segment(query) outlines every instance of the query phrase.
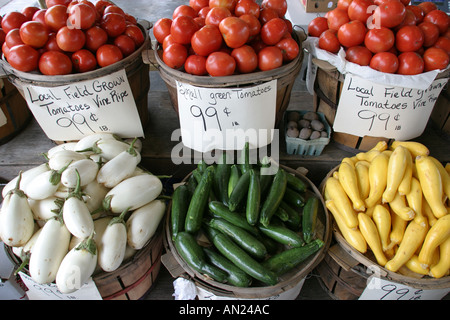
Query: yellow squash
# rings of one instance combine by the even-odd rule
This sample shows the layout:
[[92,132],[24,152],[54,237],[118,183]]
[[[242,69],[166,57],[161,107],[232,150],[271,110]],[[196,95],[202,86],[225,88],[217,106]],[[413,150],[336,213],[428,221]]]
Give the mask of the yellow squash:
[[383,203],[391,202],[394,198],[397,192],[404,175],[407,163],[407,154],[408,150],[401,146],[396,147],[392,154],[389,158],[387,172],[387,177],[386,188],[382,196]]
[[415,253],[405,264],[406,267],[410,270],[416,273],[423,275],[428,275],[429,273],[429,268],[422,268],[418,259],[418,257]]
[[377,228],[375,224],[369,216],[364,213],[360,212],[358,215],[359,226],[360,230],[366,241],[369,246],[374,254],[377,261],[379,265],[383,266],[387,263],[387,259],[383,251],[380,238],[378,232]]
[[408,221],[412,220],[415,216],[415,214],[414,210],[409,207],[406,203],[406,197],[401,195],[397,192],[393,200],[389,202],[389,205],[392,211],[403,219],[407,221]]
[[383,250],[383,251],[387,251],[390,240],[389,237],[391,230],[391,215],[388,209],[380,204],[375,206],[372,214],[372,218],[377,228],[380,238]]
[[428,203],[426,199],[423,196],[422,201],[422,210],[423,216],[427,218],[430,226],[433,226],[437,220],[437,219],[433,213],[431,208]]
[[376,145],[372,148],[369,150],[377,150],[381,152],[387,150],[388,148],[388,143],[386,141],[382,140],[378,141]]
[[338,178],[341,185],[345,192],[352,202],[353,208],[357,211],[365,211],[365,206],[364,202],[361,198],[358,184],[358,180],[355,168],[353,164],[351,165],[347,162],[342,162],[339,167],[339,173]]
[[429,149],[423,144],[418,142],[410,141],[393,141],[390,148],[395,150],[396,147],[401,146],[406,147],[411,153],[414,159],[418,156],[425,156],[430,154]]
[[450,264],[450,237],[439,246],[440,256],[439,260],[437,264],[431,266],[430,271],[430,275],[435,278],[440,278],[449,274]]
[[400,244],[403,238],[404,232],[408,223],[407,221],[403,219],[395,213],[391,213],[391,219],[392,229],[390,235],[390,241],[391,241],[388,249],[392,248],[396,245]]
[[361,161],[358,161],[355,165],[356,174],[358,181],[358,185],[360,193],[360,198],[365,199],[368,197],[370,189],[369,178],[369,166],[368,166]]
[[367,207],[371,207],[375,205],[382,196],[386,186],[387,180],[387,169],[388,165],[389,157],[384,154],[380,153],[372,160],[369,170],[369,180],[370,188],[369,197],[365,201]]
[[423,267],[425,268],[430,266],[432,261],[433,254],[436,249],[450,237],[450,215],[445,215],[437,220],[435,224],[431,227],[426,236],[421,250],[419,254],[419,260]]
[[405,195],[409,193],[411,186],[411,182],[413,175],[413,160],[410,152],[407,149],[406,156],[406,166],[403,178],[399,186],[398,187],[398,191],[401,195]]
[[346,193],[342,187],[338,179],[333,177],[329,177],[326,182],[325,187],[325,191],[328,198],[334,200],[341,213],[346,224],[350,228],[355,228],[358,226],[358,222],[357,215],[353,208],[351,203]]
[[450,198],[450,176],[449,174],[444,167],[441,162],[439,162],[436,158],[432,157],[430,157],[433,161],[438,169],[440,173],[442,183],[443,187],[443,192],[448,199]]
[[381,153],[379,150],[370,150],[366,152],[361,152],[357,154],[356,155],[356,159],[360,161],[366,161],[370,163],[373,159]]
[[422,190],[420,184],[420,183],[417,178],[413,177],[412,177],[411,181],[410,190],[406,195],[406,200],[408,205],[415,213],[414,221],[422,225],[427,223],[428,219],[423,215],[422,211],[423,203],[422,205],[423,199]]

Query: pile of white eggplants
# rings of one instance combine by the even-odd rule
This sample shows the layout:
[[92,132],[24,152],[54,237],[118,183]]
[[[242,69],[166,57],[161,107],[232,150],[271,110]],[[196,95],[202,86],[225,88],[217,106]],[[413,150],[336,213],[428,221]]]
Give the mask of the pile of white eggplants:
[[5,186],[2,192],[3,200],[0,213],[0,235],[2,240],[28,267],[30,277],[38,284],[56,283],[57,288],[63,293],[70,293],[76,291],[96,272],[112,272],[146,245],[156,232],[166,208],[164,197],[162,193],[163,187],[160,177],[153,175],[140,167],[142,142],[138,139],[121,139],[110,133],[98,133],[83,137],[79,141],[60,144],[48,150],[45,163],[22,172]]

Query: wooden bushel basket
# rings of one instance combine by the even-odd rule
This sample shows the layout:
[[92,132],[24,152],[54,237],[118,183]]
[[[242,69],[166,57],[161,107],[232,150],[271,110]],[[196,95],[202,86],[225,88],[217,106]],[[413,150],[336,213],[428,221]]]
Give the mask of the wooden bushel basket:
[[[288,173],[294,174],[299,178],[306,182],[312,192],[321,200],[318,215],[317,230],[319,238],[323,239],[324,243],[323,247],[292,270],[286,273],[280,277],[280,281],[275,286],[258,286],[243,288],[217,282],[206,276],[197,272],[190,268],[178,253],[171,238],[170,217],[171,204],[168,206],[165,229],[164,244],[166,252],[162,257],[162,261],[164,265],[174,278],[183,277],[192,280],[195,284],[197,288],[207,292],[211,296],[216,296],[217,299],[275,299],[294,300],[300,292],[303,280],[320,262],[324,257],[331,241],[331,236],[329,220],[329,215],[324,203],[321,195],[318,190],[311,181],[297,171],[284,166],[280,166]],[[187,181],[189,176],[182,181]]]

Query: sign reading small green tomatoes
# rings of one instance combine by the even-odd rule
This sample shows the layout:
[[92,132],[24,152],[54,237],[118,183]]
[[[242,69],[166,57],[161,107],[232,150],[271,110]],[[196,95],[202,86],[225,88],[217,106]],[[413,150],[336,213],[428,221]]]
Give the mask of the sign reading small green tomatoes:
[[333,128],[336,132],[342,132],[358,136],[365,136],[382,137],[400,140],[408,140],[418,137],[423,133],[435,103],[441,91],[449,79],[442,79],[434,80],[428,88],[422,89],[404,88],[404,87],[380,84],[347,74],[343,86]]
[[28,105],[34,116],[48,137],[53,140],[78,140],[87,135],[99,132],[112,132],[123,138],[140,137],[144,135],[138,112],[126,74],[125,70],[121,70],[112,74],[94,79],[53,87],[46,87],[27,85],[23,87],[25,97]]
[[182,141],[185,146],[199,152],[208,152],[215,149],[224,150],[242,150],[247,140],[251,148],[258,148],[266,146],[272,142],[275,121],[276,107],[277,79],[268,82],[250,87],[216,88],[207,88],[194,86],[177,81],[178,108]]

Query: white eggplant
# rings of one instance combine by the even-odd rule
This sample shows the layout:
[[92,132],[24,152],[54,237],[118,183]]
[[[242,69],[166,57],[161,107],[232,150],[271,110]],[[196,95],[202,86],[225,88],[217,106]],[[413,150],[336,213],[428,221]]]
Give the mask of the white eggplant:
[[116,140],[117,138],[111,133],[96,133],[89,135],[82,138],[77,142],[74,150],[78,152],[85,152],[86,149],[90,149],[97,141],[102,140]]
[[47,151],[47,157],[49,158],[53,157],[56,153],[62,150],[68,150],[75,151],[75,147],[77,143],[78,142],[67,142],[55,146],[51,148]]
[[[40,165],[32,168],[23,172],[22,174],[21,181],[21,186],[22,190],[25,190],[26,186],[33,178],[42,173],[50,170],[50,169],[47,163],[44,163]],[[20,176],[17,176],[6,184],[2,191],[2,195],[4,199],[6,195],[6,194],[15,187],[16,184],[19,177]]]
[[81,288],[88,280],[92,275],[95,269],[97,262],[97,248],[94,240],[90,237],[81,242],[67,253],[61,263],[56,276],[56,286],[62,293],[66,294],[71,293]]
[[103,204],[104,209],[117,214],[128,208],[132,211],[152,201],[158,197],[162,190],[162,184],[159,178],[150,174],[144,174],[142,175],[134,176],[124,180],[109,191],[105,197]]
[[111,160],[119,154],[129,149],[130,145],[124,142],[119,140],[109,139],[99,140],[99,141],[95,142],[92,148],[86,149],[101,157],[105,162]]
[[142,150],[143,145],[142,140],[138,139],[127,138],[127,139],[122,140],[129,145],[131,145],[134,141],[134,148],[139,152],[143,151]]
[[36,200],[42,200],[51,196],[57,191],[61,184],[61,175],[67,167],[64,167],[59,170],[51,170],[41,173],[35,177],[24,187],[24,191],[29,198]]
[[61,150],[53,154],[53,156],[49,158],[48,162],[50,169],[57,170],[57,171],[69,165],[73,162],[87,158],[87,156],[81,153],[71,150]]
[[165,212],[166,206],[164,201],[156,199],[134,211],[126,222],[127,230],[127,237],[128,245],[133,248],[138,250],[143,248],[146,243],[150,240],[155,233]]
[[115,157],[104,164],[100,169],[97,175],[97,181],[107,187],[112,188],[118,184],[125,179],[131,176],[134,172],[141,159],[140,153],[135,150],[132,144],[127,150],[122,152]]
[[83,198],[88,208],[91,213],[97,210],[102,207],[102,202],[104,198],[110,189],[100,184],[95,180],[94,180],[82,188]]
[[64,200],[58,197],[54,196],[49,197],[42,200],[37,200],[29,199],[29,204],[34,216],[34,219],[44,221],[53,217],[57,216],[61,210]]
[[13,247],[19,247],[26,244],[34,233],[34,218],[25,193],[20,189],[21,175],[20,175],[15,188],[6,194],[6,198],[0,210],[0,234],[3,242],[7,245]]
[[110,272],[116,270],[122,263],[125,255],[127,243],[127,238],[125,222],[123,218],[125,214],[129,211],[125,210],[119,217],[114,217],[107,226],[97,243],[98,247],[98,264],[103,271]]
[[52,283],[55,280],[58,269],[65,255],[67,254],[71,235],[67,228],[60,220],[52,218],[48,220],[42,228],[41,232],[32,248],[32,252],[29,263],[29,270],[31,278],[36,282],[40,284]]
[[95,162],[90,159],[84,159],[73,162],[69,165],[66,170],[62,173],[61,178],[61,183],[65,186],[69,188],[75,188],[77,181],[77,176],[76,171],[78,171],[80,178],[80,184],[82,187],[86,185],[95,180],[99,169],[99,165]]

